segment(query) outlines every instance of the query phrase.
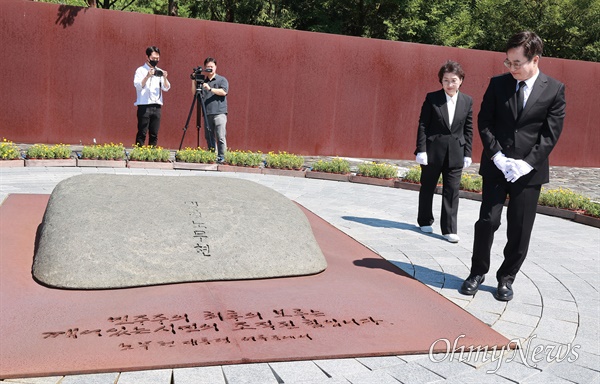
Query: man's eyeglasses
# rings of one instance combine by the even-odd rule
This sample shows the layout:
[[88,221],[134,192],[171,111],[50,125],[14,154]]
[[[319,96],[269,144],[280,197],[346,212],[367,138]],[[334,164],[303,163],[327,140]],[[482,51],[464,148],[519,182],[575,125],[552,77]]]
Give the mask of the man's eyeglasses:
[[528,60],[527,61],[523,63],[517,62],[510,62],[507,58],[503,63],[505,67],[507,67],[510,71],[511,67],[515,69],[516,70],[518,70],[523,66],[528,63],[532,61],[532,59]]

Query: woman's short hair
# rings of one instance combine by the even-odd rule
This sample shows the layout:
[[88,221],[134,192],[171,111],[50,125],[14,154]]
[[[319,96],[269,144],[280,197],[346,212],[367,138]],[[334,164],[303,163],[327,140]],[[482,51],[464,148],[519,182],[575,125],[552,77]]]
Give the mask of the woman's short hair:
[[447,62],[442,65],[438,73],[439,82],[442,83],[442,80],[445,73],[449,73],[454,74],[460,78],[462,80],[464,80],[465,76],[465,74],[460,64],[457,62],[450,60],[447,61]]

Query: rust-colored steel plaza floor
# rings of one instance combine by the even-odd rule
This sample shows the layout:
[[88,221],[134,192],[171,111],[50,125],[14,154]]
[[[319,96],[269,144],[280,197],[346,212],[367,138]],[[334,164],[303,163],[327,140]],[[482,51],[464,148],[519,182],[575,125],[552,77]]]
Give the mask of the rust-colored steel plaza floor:
[[28,195],[12,194],[0,205],[0,327],[2,338],[0,378],[58,375],[92,372],[108,372],[209,365],[427,353],[433,345],[436,351],[445,352],[449,345],[441,340],[459,341],[457,346],[506,346],[509,340],[453,303],[304,208],[329,267],[322,273],[310,276],[257,280],[190,283],[112,290],[63,290],[46,287],[33,280],[31,270],[35,248],[36,233],[41,222],[49,195]]

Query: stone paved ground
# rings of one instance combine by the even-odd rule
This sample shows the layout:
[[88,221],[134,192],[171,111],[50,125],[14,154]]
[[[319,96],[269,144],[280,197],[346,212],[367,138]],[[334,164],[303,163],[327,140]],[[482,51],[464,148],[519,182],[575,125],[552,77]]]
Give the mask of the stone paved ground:
[[[8,380],[13,383],[57,384],[62,383],[175,384],[192,383],[229,384],[323,383],[327,384],[448,383],[600,383],[600,229],[543,214],[537,216],[529,255],[514,285],[515,298],[507,303],[497,301],[491,296],[495,286],[492,273],[475,297],[462,296],[456,291],[468,273],[473,237],[473,224],[477,218],[479,202],[461,199],[459,214],[459,244],[451,244],[443,240],[437,226],[433,234],[423,234],[415,227],[417,192],[399,189],[321,180],[256,174],[132,169],[42,168],[0,169],[0,202],[10,193],[50,193],[59,181],[77,174],[92,172],[133,174],[178,175],[182,177],[202,177],[206,175],[247,179],[272,188],[304,206],[480,319],[505,336],[521,341],[523,354],[506,353],[501,360],[494,356],[424,355],[266,363],[87,375]],[[564,185],[598,199],[598,169],[553,169],[555,186]],[[498,233],[492,252],[492,271],[500,265],[505,237],[503,224]],[[434,212],[440,211],[440,196],[434,198]]]

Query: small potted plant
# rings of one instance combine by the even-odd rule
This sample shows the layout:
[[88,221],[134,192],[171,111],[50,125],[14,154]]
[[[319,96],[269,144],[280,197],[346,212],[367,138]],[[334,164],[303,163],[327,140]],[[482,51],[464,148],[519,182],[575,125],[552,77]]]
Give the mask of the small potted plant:
[[144,168],[167,169],[173,169],[173,164],[169,161],[170,151],[159,146],[149,146],[145,145],[143,146],[134,146],[129,154],[129,158],[127,163],[127,167],[132,168]]
[[175,155],[175,162],[173,165],[174,169],[181,169],[204,170],[216,171],[218,168],[216,163],[217,161],[217,156],[214,150],[206,150],[200,147],[194,149],[188,147],[182,150],[178,150]]
[[405,189],[416,191],[420,191],[420,186],[421,168],[418,164],[409,168],[407,172],[395,183],[395,187]]
[[4,137],[0,143],[0,167],[20,167],[24,166],[24,161],[21,156],[20,150],[14,143],[10,141],[5,138]]
[[61,143],[50,146],[43,144],[35,144],[27,148],[25,166],[76,166],[76,160],[70,156],[72,152],[70,146]]
[[297,177],[304,177],[306,172],[304,169],[304,158],[301,156],[285,152],[270,152],[265,156],[264,165],[262,172],[264,174],[272,174]]
[[[462,173],[460,183],[460,197],[481,201],[482,177],[476,174],[466,173]],[[420,188],[421,166],[415,165],[406,172],[396,184],[396,187],[411,190],[419,190]],[[440,175],[438,182],[438,186],[435,193],[442,194],[442,176]]]
[[225,164],[221,164],[217,167],[219,171],[234,172],[240,172],[261,173],[260,165],[263,163],[263,156],[261,152],[244,151],[238,150],[234,150],[230,151],[227,151],[225,155]]
[[77,165],[83,167],[103,167],[122,168],[126,167],[125,154],[125,149],[122,143],[117,144],[111,143],[110,144],[83,146],[80,157],[77,160]]
[[584,224],[593,226],[600,229],[600,203],[589,200],[584,207],[584,212],[576,215],[575,221]]
[[560,188],[551,190],[547,190],[543,188],[538,201],[538,208],[536,212],[569,219],[589,225],[600,227],[600,203],[594,202],[587,197],[566,188]]
[[[481,201],[481,195],[483,180],[481,176],[477,174],[467,173],[463,172],[461,176],[459,196],[463,198],[468,198],[472,200],[476,200]],[[440,189],[440,195],[442,192],[440,187]],[[441,183],[441,180],[438,182]]]
[[319,160],[312,165],[311,171],[306,173],[306,177],[339,181],[348,181],[350,176],[350,164],[347,160],[337,157],[330,160]]
[[354,182],[384,186],[388,186],[393,187],[398,177],[398,168],[394,165],[385,163],[367,162],[358,165],[358,170],[357,174],[350,177],[350,181]]

